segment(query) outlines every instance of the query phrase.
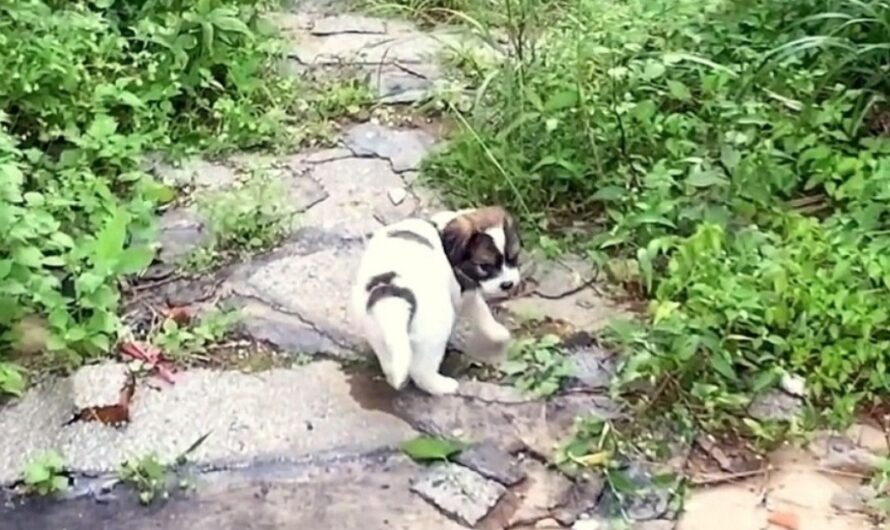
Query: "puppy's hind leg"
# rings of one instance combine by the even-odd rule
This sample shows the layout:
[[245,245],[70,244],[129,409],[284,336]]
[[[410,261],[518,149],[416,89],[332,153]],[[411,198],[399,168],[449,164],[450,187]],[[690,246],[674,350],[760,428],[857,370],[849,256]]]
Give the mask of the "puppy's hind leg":
[[439,369],[444,356],[448,338],[446,336],[444,340],[440,339],[414,343],[414,354],[411,361],[410,374],[411,378],[420,389],[432,395],[438,395],[453,394],[458,390],[459,384],[457,380],[440,374]]

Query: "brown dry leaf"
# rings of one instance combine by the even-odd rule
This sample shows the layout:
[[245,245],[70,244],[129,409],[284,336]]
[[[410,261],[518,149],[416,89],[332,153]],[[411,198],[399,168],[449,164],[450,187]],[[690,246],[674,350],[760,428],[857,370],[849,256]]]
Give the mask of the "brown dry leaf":
[[189,323],[191,319],[191,315],[189,309],[186,307],[178,306],[176,307],[171,307],[165,311],[165,316],[170,319],[176,322],[177,324],[182,325]]
[[773,525],[779,526],[788,530],[798,530],[800,522],[797,514],[791,512],[779,511],[771,512],[768,516],[768,522]]

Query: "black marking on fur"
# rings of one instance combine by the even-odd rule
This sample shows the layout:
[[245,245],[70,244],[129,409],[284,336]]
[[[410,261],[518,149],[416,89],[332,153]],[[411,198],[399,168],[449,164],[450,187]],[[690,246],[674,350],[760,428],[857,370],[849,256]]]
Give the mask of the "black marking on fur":
[[408,230],[397,230],[392,232],[388,233],[389,237],[404,239],[410,241],[423,245],[431,249],[435,249],[434,245],[424,236]]
[[409,323],[413,320],[417,307],[417,302],[414,293],[409,289],[402,287],[389,284],[384,285],[379,285],[372,290],[368,298],[366,306],[366,310],[370,312],[375,304],[382,299],[392,297],[404,299],[409,305]]
[[397,275],[395,272],[391,271],[390,272],[382,273],[371,277],[366,285],[366,291],[369,292],[378,287],[386,285],[390,285]]

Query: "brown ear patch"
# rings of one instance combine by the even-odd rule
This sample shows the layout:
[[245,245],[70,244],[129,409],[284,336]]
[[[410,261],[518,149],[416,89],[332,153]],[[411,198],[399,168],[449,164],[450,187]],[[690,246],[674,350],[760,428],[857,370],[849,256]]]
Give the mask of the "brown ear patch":
[[521,239],[518,225],[513,217],[505,213],[504,222],[505,246],[504,253],[505,259],[510,266],[515,266],[518,261],[519,255],[521,248]]

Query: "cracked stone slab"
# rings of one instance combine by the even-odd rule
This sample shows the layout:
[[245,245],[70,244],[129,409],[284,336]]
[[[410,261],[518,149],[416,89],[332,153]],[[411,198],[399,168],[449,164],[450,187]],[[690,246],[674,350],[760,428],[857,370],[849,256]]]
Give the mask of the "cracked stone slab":
[[346,132],[343,142],[357,156],[366,157],[371,156],[389,160],[394,171],[398,173],[411,170],[418,170],[423,159],[435,143],[435,139],[427,133],[419,129],[393,129],[370,122],[366,122],[351,127]]
[[522,481],[526,476],[524,471],[519,466],[512,455],[507,451],[490,440],[473,445],[459,453],[455,460],[459,464],[469,468],[484,476],[507,486],[512,486]]
[[433,95],[437,84],[444,74],[436,64],[419,64],[410,66],[396,65],[386,65],[381,68],[371,67],[368,73],[368,80],[371,91],[382,104],[402,104],[418,102],[427,99]]
[[293,346],[320,347],[325,345],[323,337],[340,346],[360,345],[362,339],[353,331],[349,321],[348,308],[352,278],[361,257],[362,247],[359,241],[346,241],[323,231],[302,231],[303,237],[272,255],[244,264],[232,274],[226,287],[228,291],[237,296],[254,299],[280,313],[294,317],[315,332],[307,334],[298,329],[291,327],[293,331],[301,331],[300,335],[288,338],[282,329],[274,330],[272,322],[288,321],[293,326],[295,319],[264,312],[258,320],[252,320],[253,331],[268,340],[293,341]]
[[51,448],[59,451],[71,471],[89,473],[114,471],[124,459],[155,452],[162,463],[169,463],[203,435],[211,434],[190,456],[190,461],[199,464],[221,464],[247,461],[261,457],[297,458],[322,455],[362,454],[396,446],[414,435],[413,429],[404,421],[383,412],[364,409],[351,397],[349,379],[335,362],[320,361],[298,368],[272,370],[255,374],[197,369],[179,373],[175,384],[154,389],[144,384],[137,386],[131,403],[129,425],[120,429],[96,422],[76,422],[65,426],[72,412],[71,378],[57,380],[32,389],[23,398],[0,410],[0,484],[7,484],[15,480],[27,462],[40,452]]
[[410,29],[382,34],[354,33],[344,33],[320,36],[298,29],[289,31],[294,36],[289,54],[305,65],[346,65],[350,64],[369,65],[401,63],[417,64],[434,62],[443,49],[458,46],[462,40],[460,33],[453,31],[444,31],[433,33],[426,33]]
[[136,493],[118,488],[100,503],[88,498],[59,502],[48,502],[44,499],[28,499],[12,507],[0,506],[0,517],[6,530],[43,530],[53,528],[72,530],[116,529],[139,530],[175,529],[204,530],[238,529],[251,530],[287,529],[388,530],[460,530],[466,528],[451,520],[409,489],[419,469],[405,457],[398,455],[376,455],[357,459],[301,464],[276,463],[255,465],[239,470],[198,475],[194,491],[173,494],[170,499],[147,508],[137,503]]
[[328,195],[327,199],[317,204],[299,218],[302,226],[319,228],[346,237],[366,236],[378,227],[410,216],[417,209],[417,202],[412,195],[396,205],[388,197],[388,190],[404,186],[404,182],[392,169],[387,160],[360,158],[334,159],[314,165],[308,176],[319,183]]
[[520,491],[517,508],[509,520],[509,526],[534,523],[550,516],[550,512],[561,506],[566,502],[572,485],[571,481],[558,471],[546,467],[541,463],[528,458],[523,464],[525,470],[528,476]]
[[235,302],[236,306],[240,307],[240,317],[239,322],[245,332],[255,339],[271,344],[280,349],[287,352],[313,355],[319,353],[336,355],[340,357],[352,357],[351,351],[344,349],[328,337],[296,316],[287,314],[256,301],[248,300]]
[[414,482],[411,490],[464,524],[472,526],[488,514],[507,489],[502,485],[487,478],[467,468],[452,464],[441,464],[429,468],[424,475]]
[[431,396],[409,389],[404,391],[394,400],[393,407],[396,412],[418,430],[438,436],[458,436],[470,442],[480,442],[493,439],[506,446],[518,445],[527,447],[539,455],[550,456],[557,444],[562,442],[570,435],[577,417],[592,417],[615,418],[620,417],[621,413],[616,404],[606,397],[580,394],[558,396],[546,402],[536,401],[516,403],[502,403],[478,400],[457,395],[445,396]]

